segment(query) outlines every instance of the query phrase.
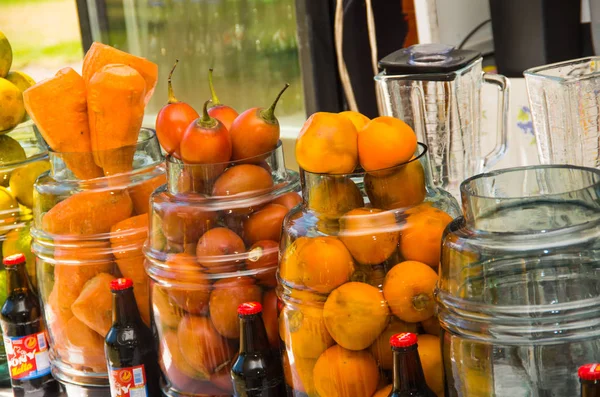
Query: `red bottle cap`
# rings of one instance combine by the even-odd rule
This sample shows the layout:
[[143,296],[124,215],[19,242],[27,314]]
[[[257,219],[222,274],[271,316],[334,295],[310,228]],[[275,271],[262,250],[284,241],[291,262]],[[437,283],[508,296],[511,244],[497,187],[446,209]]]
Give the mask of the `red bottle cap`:
[[3,263],[6,266],[12,266],[21,264],[26,262],[26,258],[24,254],[20,253],[17,253],[4,258]]
[[111,281],[110,284],[111,291],[119,291],[134,287],[133,286],[133,282],[131,279],[125,278],[119,278]]
[[390,346],[398,348],[406,348],[417,344],[418,339],[416,334],[412,333],[400,333],[393,335],[390,339]]
[[585,380],[591,381],[600,380],[600,363],[589,363],[591,364],[586,364],[580,367],[579,366],[578,375],[580,379]]
[[245,302],[247,303],[242,303],[238,308],[238,314],[241,315],[252,315],[257,314],[262,312],[262,306],[260,303],[256,302]]

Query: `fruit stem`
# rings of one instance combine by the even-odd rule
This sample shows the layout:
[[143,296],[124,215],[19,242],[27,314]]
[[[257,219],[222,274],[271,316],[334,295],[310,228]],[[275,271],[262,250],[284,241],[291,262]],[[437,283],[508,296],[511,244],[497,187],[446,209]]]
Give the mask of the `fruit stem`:
[[199,119],[199,123],[201,127],[206,128],[211,128],[215,126],[216,126],[217,122],[215,119],[211,118],[209,114],[208,113],[208,105],[211,101],[212,100],[208,100],[204,103],[203,108],[203,114],[201,119]]
[[416,295],[413,297],[412,302],[413,308],[417,311],[421,311],[426,309],[430,306],[431,302],[429,297],[426,293],[423,293]]
[[211,67],[209,70],[209,86],[212,98],[212,106],[222,105],[218,98],[215,91],[213,83],[213,70]]
[[280,91],[272,105],[267,109],[264,109],[260,111],[260,116],[266,121],[271,123],[275,123],[278,121],[277,120],[274,114],[275,108],[278,102],[282,95],[290,85],[289,83],[286,83],[283,89]]
[[168,103],[171,104],[179,102],[174,95],[174,92],[172,86],[172,76],[177,65],[179,61],[180,60],[176,59],[175,63],[170,72],[168,76],[168,94],[169,100],[168,98]]

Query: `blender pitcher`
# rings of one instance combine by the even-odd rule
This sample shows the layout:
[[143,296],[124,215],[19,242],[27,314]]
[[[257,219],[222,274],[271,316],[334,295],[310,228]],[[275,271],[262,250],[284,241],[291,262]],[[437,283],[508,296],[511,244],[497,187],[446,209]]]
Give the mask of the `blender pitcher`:
[[[421,44],[397,51],[380,60],[379,65],[381,72],[375,77],[379,98],[380,113],[401,119],[411,125],[420,102],[414,96],[400,95],[405,87],[413,87],[424,96],[426,125],[423,136],[418,132],[418,139],[429,147],[428,153],[434,185],[450,192],[455,198],[460,199],[459,190],[460,183],[466,178],[489,169],[503,157],[507,148],[508,82],[505,76],[482,73],[482,58],[479,52],[456,49],[451,46],[440,44]],[[480,125],[481,111],[480,94],[483,82],[496,85],[499,89],[497,135],[494,149],[487,154],[482,151]]]
[[568,164],[592,167],[598,167],[600,163],[600,127],[598,121],[600,114],[600,72],[598,63],[600,57],[587,57],[528,69],[524,73],[527,87],[539,157],[542,164]]

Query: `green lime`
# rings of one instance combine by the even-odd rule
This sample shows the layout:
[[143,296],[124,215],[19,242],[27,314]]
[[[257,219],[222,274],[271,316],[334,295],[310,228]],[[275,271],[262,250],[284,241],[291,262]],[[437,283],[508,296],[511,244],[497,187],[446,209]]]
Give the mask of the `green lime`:
[[7,297],[6,278],[6,270],[2,269],[1,271],[0,269],[0,305],[3,305]]
[[37,287],[36,276],[35,256],[31,251],[31,246],[32,238],[30,232],[30,226],[13,230],[7,233],[4,241],[2,245],[2,256],[6,257],[14,254],[21,253],[25,255],[27,263],[27,272],[34,287]]
[[38,176],[44,172],[49,170],[50,166],[48,161],[38,161],[18,168],[12,172],[9,183],[10,189],[13,194],[18,201],[20,203],[29,208],[33,208],[33,186]]
[[0,187],[0,236],[6,234],[10,230],[7,226],[12,223],[15,223],[17,220],[17,216],[19,211],[19,207],[17,201],[11,194],[9,190],[3,187]]
[[[6,135],[0,135],[0,170],[5,165],[22,161],[26,160],[27,157],[25,151],[21,146],[18,141],[11,137]],[[8,186],[9,182],[10,174],[9,172],[0,172],[0,186]]]

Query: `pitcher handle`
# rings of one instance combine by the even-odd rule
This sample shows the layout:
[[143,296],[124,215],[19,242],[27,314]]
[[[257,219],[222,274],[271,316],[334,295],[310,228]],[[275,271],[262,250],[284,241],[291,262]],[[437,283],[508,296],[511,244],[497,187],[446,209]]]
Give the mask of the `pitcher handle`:
[[497,110],[498,114],[497,119],[496,144],[493,150],[484,157],[483,164],[483,171],[485,171],[492,167],[503,157],[506,152],[507,147],[508,123],[509,89],[510,85],[509,81],[505,76],[496,74],[483,73],[483,77],[484,83],[492,84],[497,86],[499,90],[498,103]]

